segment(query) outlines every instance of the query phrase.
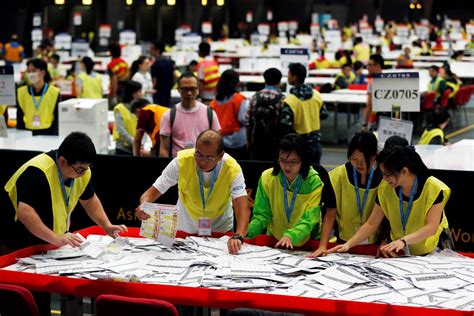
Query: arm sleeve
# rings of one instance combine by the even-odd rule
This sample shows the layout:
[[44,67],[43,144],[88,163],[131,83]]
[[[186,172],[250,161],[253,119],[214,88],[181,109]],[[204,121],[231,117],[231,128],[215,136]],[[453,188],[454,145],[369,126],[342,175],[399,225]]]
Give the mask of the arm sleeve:
[[221,126],[219,120],[215,111],[213,109],[213,114],[212,129],[216,131],[220,131],[221,130]]
[[239,111],[238,116],[238,121],[244,126],[246,126],[248,123],[248,115],[247,115],[249,107],[249,101],[246,99],[242,101]]
[[245,181],[242,171],[240,171],[232,182],[230,191],[233,200],[242,196],[247,196]]
[[133,144],[134,139],[128,132],[125,127],[125,124],[122,116],[119,111],[117,111],[114,116],[115,118],[115,123],[117,130],[118,134],[130,144]]
[[293,244],[298,244],[302,242],[306,237],[310,235],[312,230],[316,223],[321,222],[321,210],[319,205],[321,200],[322,188],[320,187],[314,190],[311,194],[310,200],[308,204],[309,206],[304,212],[301,218],[297,224],[292,228],[288,229],[284,232],[284,236],[289,237],[292,241]]
[[171,187],[177,184],[178,182],[179,171],[178,167],[177,158],[174,158],[167,166],[163,171],[161,175],[158,178],[153,185],[154,188],[158,190],[161,194],[163,194]]
[[170,120],[170,112],[172,111],[168,111],[163,114],[160,125],[160,129],[159,133],[160,135],[169,136],[171,135]]
[[432,145],[443,145],[442,140],[440,136],[437,136],[435,137],[431,140],[429,144]]
[[259,235],[263,230],[267,228],[272,219],[272,214],[269,199],[264,189],[260,178],[258,185],[253,209],[253,213],[251,221],[248,228],[248,232],[246,238],[253,238]]

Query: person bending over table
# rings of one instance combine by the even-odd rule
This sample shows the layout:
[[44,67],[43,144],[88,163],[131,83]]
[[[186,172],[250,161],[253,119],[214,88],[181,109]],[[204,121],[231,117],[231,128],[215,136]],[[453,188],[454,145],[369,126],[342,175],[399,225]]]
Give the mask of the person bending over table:
[[321,212],[320,202],[324,185],[318,174],[311,165],[304,145],[305,141],[302,135],[288,134],[280,141],[278,160],[273,168],[268,169],[263,172],[260,178],[255,199],[252,219],[250,223],[247,238],[253,238],[262,233],[263,229],[267,229],[267,234],[272,235],[279,240],[275,246],[290,248],[304,244],[310,237],[313,228],[317,225],[318,235],[320,230]]
[[[205,130],[197,137],[196,148],[187,149],[179,151],[177,157],[173,159],[163,171],[161,175],[156,181],[140,198],[140,204],[146,202],[154,202],[172,186],[177,184],[179,196],[177,203],[178,213],[178,230],[203,236],[209,235],[213,232],[228,232],[233,231],[234,219],[234,209],[237,223],[235,233],[229,240],[227,244],[230,253],[235,254],[240,250],[247,232],[250,215],[244,177],[240,166],[234,158],[224,152],[223,145],[223,138],[220,133],[212,130]],[[144,221],[150,217],[137,206],[136,211],[137,218]]]
[[359,229],[355,235],[344,244],[336,246],[328,251],[328,253],[345,252],[373,234],[377,229],[385,216],[388,220],[390,225],[390,234],[391,242],[379,248],[384,257],[395,257],[399,251],[403,250],[405,254],[418,255],[424,255],[433,251],[436,247],[454,249],[453,242],[448,226],[448,222],[444,212],[445,206],[449,198],[451,191],[449,187],[438,179],[432,176],[423,162],[412,146],[404,147],[395,145],[383,150],[377,158],[384,180],[379,187],[375,207],[366,223]]

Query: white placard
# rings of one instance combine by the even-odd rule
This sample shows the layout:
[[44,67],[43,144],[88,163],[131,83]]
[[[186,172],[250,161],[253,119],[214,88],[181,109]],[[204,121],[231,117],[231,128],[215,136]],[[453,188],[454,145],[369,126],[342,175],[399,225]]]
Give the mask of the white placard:
[[288,67],[290,63],[300,63],[307,67],[309,60],[309,48],[280,48],[280,54],[281,72],[286,75],[288,72]]
[[268,21],[272,21],[273,19],[273,11],[271,10],[267,10],[267,19]]
[[415,32],[417,36],[421,39],[428,39],[429,35],[429,27],[424,25],[416,25],[415,28]]
[[41,25],[41,13],[38,13],[33,16],[33,27],[40,27]]
[[341,33],[339,30],[327,30],[324,36],[327,43],[327,51],[331,51],[334,52],[336,51],[342,46]]
[[320,34],[320,25],[316,23],[312,23],[310,27],[310,31],[312,36],[314,37],[318,37]]
[[408,38],[409,36],[409,28],[407,26],[403,25],[398,25],[396,31],[397,36],[401,37],[402,38]]
[[298,21],[294,20],[290,21],[289,22],[289,30],[293,31],[297,31],[298,29]]
[[32,41],[37,42],[38,42],[42,41],[43,37],[42,30],[38,28],[37,29],[33,29],[31,32],[31,37]]
[[397,72],[395,73],[385,73],[372,75],[373,79],[372,99],[373,111],[392,111],[392,106],[399,105],[402,112],[420,112],[419,74],[418,72]]
[[0,115],[0,138],[8,138],[7,125],[6,120],[5,122],[5,117],[2,115]]
[[258,25],[258,33],[262,35],[270,35],[270,25],[267,23],[261,23],[259,24]]
[[120,32],[119,37],[119,43],[122,45],[135,45],[136,43],[136,33],[133,31],[128,30]]
[[377,32],[382,33],[382,32],[384,28],[384,20],[380,18],[378,18],[377,20],[376,18],[374,25],[375,23],[375,28]]
[[190,49],[197,50],[198,47],[202,40],[202,37],[199,35],[192,33],[188,33],[182,37],[182,49]]
[[73,22],[74,26],[78,26],[82,25],[82,14],[79,12],[75,12],[73,15]]
[[60,33],[55,36],[54,43],[56,50],[69,50],[71,49],[72,37],[70,34],[64,33]]
[[248,23],[252,23],[253,21],[253,15],[252,11],[247,11],[246,16],[246,22]]
[[212,32],[212,26],[211,22],[202,22],[201,29],[202,33],[205,34],[211,34]]
[[111,36],[111,25],[109,24],[103,24],[99,26],[99,37],[102,38],[110,38]]
[[14,75],[14,71],[13,66],[4,66],[0,68],[0,104],[12,105],[16,105],[16,93]]
[[406,139],[410,145],[412,140],[413,126],[413,122],[404,120],[394,119],[388,117],[380,116],[379,122],[377,130],[378,134],[378,144],[379,148],[383,148],[384,145],[387,139],[392,136],[399,136]]
[[280,22],[278,22],[278,31],[280,32],[284,32],[288,31],[288,27],[289,28],[288,22],[284,21]]
[[79,56],[81,57],[88,56],[89,44],[90,43],[84,42],[73,42],[71,45],[71,57],[75,57]]

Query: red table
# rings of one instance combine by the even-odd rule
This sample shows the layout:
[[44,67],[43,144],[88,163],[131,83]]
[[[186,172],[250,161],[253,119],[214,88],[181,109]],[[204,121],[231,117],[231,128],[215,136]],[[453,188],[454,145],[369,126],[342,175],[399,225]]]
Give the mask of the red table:
[[[165,285],[134,283],[125,283],[112,281],[77,279],[60,276],[43,275],[21,272],[0,270],[0,283],[21,285],[31,290],[87,297],[97,297],[102,294],[112,294],[136,297],[162,299],[178,305],[185,305],[231,309],[232,308],[243,307],[285,312],[300,313],[308,315],[381,315],[420,316],[425,315],[436,316],[440,315],[459,316],[472,316],[473,312],[402,306],[374,303],[367,303],[341,300],[323,299],[224,290],[201,288],[195,288],[173,285]],[[26,248],[0,257],[0,268],[13,264],[20,258],[30,256],[55,247],[50,245],[43,245]],[[276,239],[262,235],[247,242],[259,245],[274,245]],[[373,246],[361,246],[353,248],[354,252],[372,255],[377,248]],[[85,237],[91,234],[104,234],[101,228],[95,226],[78,231]],[[139,228],[129,228],[128,237],[138,237]],[[311,241],[302,248],[305,249],[316,249],[317,242]],[[183,232],[177,235],[183,238]],[[474,257],[474,254],[468,254],[469,257]]]

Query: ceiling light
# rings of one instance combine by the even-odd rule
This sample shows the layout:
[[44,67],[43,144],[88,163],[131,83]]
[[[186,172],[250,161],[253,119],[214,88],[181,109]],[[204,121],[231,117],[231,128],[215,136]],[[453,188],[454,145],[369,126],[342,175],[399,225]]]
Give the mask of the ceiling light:
[[223,6],[224,4],[224,0],[217,0],[217,5],[219,6]]

